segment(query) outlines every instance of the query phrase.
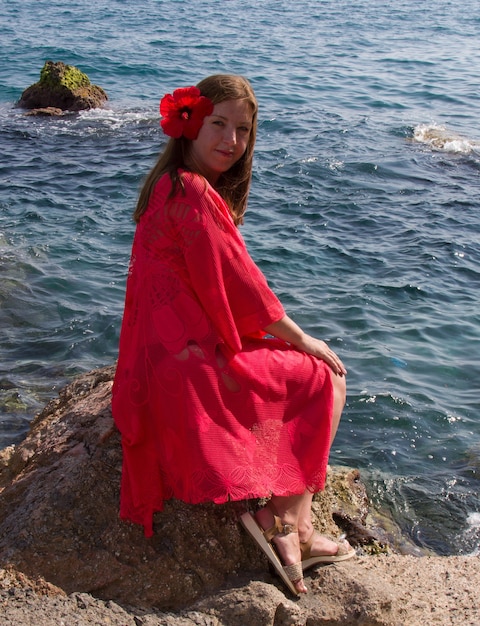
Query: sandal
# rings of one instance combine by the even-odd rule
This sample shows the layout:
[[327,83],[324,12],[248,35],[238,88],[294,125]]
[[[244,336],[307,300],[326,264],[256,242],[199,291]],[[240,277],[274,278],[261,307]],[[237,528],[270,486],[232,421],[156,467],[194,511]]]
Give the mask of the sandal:
[[297,563],[287,566],[283,566],[272,543],[272,539],[279,534],[288,534],[292,532],[298,532],[295,526],[282,523],[279,517],[274,516],[274,525],[270,528],[264,531],[259,525],[251,513],[246,512],[240,518],[241,523],[269,560],[282,580],[288,588],[294,595],[299,596],[301,592],[297,590],[293,583],[299,581],[303,578],[302,563]]
[[313,566],[320,563],[329,564],[346,560],[352,558],[356,553],[355,549],[351,546],[346,539],[340,539],[337,543],[338,548],[335,555],[331,555],[311,556],[311,548],[313,543],[313,539],[316,531],[313,531],[308,541],[300,544],[300,548],[302,556],[302,567],[304,571]]

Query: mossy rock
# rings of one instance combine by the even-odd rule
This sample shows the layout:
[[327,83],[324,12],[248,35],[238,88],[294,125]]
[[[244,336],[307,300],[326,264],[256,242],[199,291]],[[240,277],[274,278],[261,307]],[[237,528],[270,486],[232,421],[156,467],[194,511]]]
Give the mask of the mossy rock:
[[88,76],[76,67],[59,62],[47,61],[40,73],[40,80],[25,90],[17,104],[20,108],[33,109],[58,109],[62,111],[78,111],[101,107],[109,97],[101,87],[92,84]]
[[50,88],[55,89],[60,87],[64,87],[73,91],[83,87],[89,87],[91,83],[87,75],[74,66],[62,64],[61,62],[57,63],[47,61],[42,69],[40,73],[40,85]]

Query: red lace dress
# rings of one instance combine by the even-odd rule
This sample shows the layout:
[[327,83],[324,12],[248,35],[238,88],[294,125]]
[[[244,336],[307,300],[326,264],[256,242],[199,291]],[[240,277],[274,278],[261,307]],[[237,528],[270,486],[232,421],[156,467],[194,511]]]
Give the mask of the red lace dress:
[[329,452],[333,390],[328,366],[322,361],[292,348],[281,340],[266,337],[262,329],[285,316],[283,308],[250,256],[223,200],[201,176],[183,172],[185,190],[168,199],[172,183],[166,174],[156,185],[148,207],[136,229],[128,279],[117,369],[113,388],[112,413],[122,436],[123,458],[120,516],[144,526],[146,536],[152,535],[153,513],[162,509],[164,500],[174,497],[190,503],[212,501],[217,503],[272,495],[288,495],[323,489]]

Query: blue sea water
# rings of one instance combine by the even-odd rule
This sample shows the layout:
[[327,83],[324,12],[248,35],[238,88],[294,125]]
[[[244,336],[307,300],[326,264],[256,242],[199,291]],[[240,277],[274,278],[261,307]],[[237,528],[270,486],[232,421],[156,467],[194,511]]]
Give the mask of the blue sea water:
[[[348,0],[195,0],[95,0],[0,0],[0,447],[21,440],[33,415],[74,375],[115,361],[133,227],[131,216],[140,183],[164,143],[158,120],[158,101],[163,94],[214,73],[240,73],[250,78],[260,103],[260,119],[252,191],[243,233],[250,251],[293,318],[308,331],[329,341],[348,367],[348,401],[330,462],[359,467],[375,506],[393,518],[418,549],[444,554],[478,554],[480,549],[480,289],[480,127],[478,86],[480,7],[476,1]],[[106,108],[52,119],[26,117],[15,105],[23,90],[36,81],[46,59],[76,65],[110,95]]]

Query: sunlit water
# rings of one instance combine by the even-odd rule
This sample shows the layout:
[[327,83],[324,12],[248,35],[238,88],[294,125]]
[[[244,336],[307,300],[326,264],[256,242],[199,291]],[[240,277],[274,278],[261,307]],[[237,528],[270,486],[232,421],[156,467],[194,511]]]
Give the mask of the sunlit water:
[[[253,186],[243,233],[251,252],[291,315],[307,330],[329,341],[348,366],[349,400],[330,461],[359,467],[374,503],[393,518],[417,546],[443,554],[478,553],[480,542],[479,503],[480,257],[480,136],[478,111],[479,23],[477,3],[427,0],[419,4],[404,0],[385,6],[381,1],[241,1],[224,2],[39,0],[32,4],[13,0],[0,2],[0,272],[0,446],[21,440],[33,415],[74,375],[115,361],[123,303],[125,278],[134,226],[130,217],[141,181],[164,142],[158,123],[158,102],[162,94],[218,71],[240,73],[250,77],[261,106]],[[49,119],[27,117],[13,106],[25,88],[37,80],[46,59],[74,64],[110,94],[106,109]]]

